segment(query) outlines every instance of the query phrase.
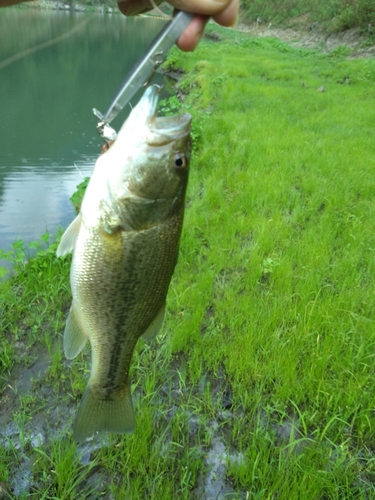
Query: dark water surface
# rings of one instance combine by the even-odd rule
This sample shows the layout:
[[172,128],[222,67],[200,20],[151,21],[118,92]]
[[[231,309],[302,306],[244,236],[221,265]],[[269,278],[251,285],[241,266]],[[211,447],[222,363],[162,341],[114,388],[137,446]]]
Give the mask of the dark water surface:
[[[16,239],[22,239],[26,242],[37,239],[47,230],[54,233],[58,225],[67,226],[75,214],[69,198],[84,177],[90,175],[102,142],[96,131],[96,119],[91,112],[94,106],[104,113],[128,71],[165,23],[161,20],[140,18],[128,19],[121,15],[95,14],[12,8],[0,9],[0,248],[8,250]],[[125,109],[112,124],[117,130],[128,113]],[[163,76],[155,75],[153,82],[163,83]],[[133,104],[140,98],[141,92],[132,100]]]

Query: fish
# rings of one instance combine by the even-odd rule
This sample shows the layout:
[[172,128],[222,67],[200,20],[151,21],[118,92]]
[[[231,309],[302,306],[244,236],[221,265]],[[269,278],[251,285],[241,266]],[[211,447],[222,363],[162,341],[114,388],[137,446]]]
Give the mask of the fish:
[[79,406],[74,423],[74,438],[79,443],[94,435],[108,432],[121,434],[134,432],[136,423],[132,401],[129,374],[133,352],[140,337],[150,342],[157,334],[163,324],[167,292],[177,261],[183,221],[191,152],[191,116],[187,113],[171,117],[157,117],[157,108],[160,89],[155,84],[148,88],[121,128],[115,141],[107,151],[98,158],[84,196],[79,214],[64,233],[57,249],[57,257],[73,252],[70,274],[72,301],[64,332],[63,345],[66,358],[73,359],[80,353],[89,339],[91,346],[91,367],[90,376]]

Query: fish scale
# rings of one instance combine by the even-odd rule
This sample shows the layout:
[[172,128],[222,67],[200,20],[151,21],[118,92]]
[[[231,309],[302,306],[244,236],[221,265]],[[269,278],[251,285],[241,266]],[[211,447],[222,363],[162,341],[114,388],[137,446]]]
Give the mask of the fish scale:
[[[178,240],[172,232],[174,238],[163,237],[159,227],[140,232],[121,232],[118,239],[122,242],[119,251],[114,250],[110,255],[107,251],[105,257],[111,261],[111,255],[115,258],[122,254],[122,258],[125,262],[115,262],[112,273],[108,272],[108,264],[99,268],[107,271],[99,273],[96,269],[95,279],[85,281],[77,280],[76,294],[82,297],[90,321],[91,341],[98,343],[98,368],[95,372],[97,378],[102,379],[106,378],[115,382],[114,378],[107,369],[109,363],[110,368],[123,380],[124,376],[118,372],[123,366],[128,367],[129,363],[117,359],[116,363],[111,361],[115,356],[119,357],[119,348],[125,352],[121,357],[126,356],[130,358],[136,342],[146,329],[164,303],[170,280],[174,267],[174,261],[170,258],[178,253],[174,242]],[[106,342],[110,342],[111,350],[107,349],[104,343],[102,350],[99,342],[103,337],[103,332],[107,332],[105,336]],[[127,332],[131,332],[131,348],[125,341]],[[93,276],[93,273],[81,273],[77,270],[77,276]],[[109,311],[108,317],[103,317],[101,310]],[[100,261],[101,255],[96,252],[96,261]],[[108,303],[103,303],[103,297],[110,299]],[[121,268],[122,274],[115,270]],[[92,255],[88,254],[86,258],[90,259]],[[103,245],[98,245],[99,252]],[[113,295],[120,304],[113,300]],[[165,230],[171,234],[167,226]]]

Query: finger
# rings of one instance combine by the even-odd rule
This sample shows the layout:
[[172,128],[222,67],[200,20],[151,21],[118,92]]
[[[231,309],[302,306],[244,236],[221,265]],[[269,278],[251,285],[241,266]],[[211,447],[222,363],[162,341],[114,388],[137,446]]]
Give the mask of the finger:
[[[152,10],[155,6],[148,0],[124,0],[118,3],[119,10],[125,15],[128,16],[132,16]],[[154,4],[159,5],[162,0],[154,0]]]
[[[222,19],[226,26],[233,25],[236,19],[239,2],[239,0],[169,0],[169,3],[179,9],[200,14],[215,16],[219,13],[224,13],[217,19]],[[118,4],[121,12],[127,16],[131,16],[146,12],[153,8],[152,2],[149,0],[123,0]],[[156,0],[153,2],[159,5],[162,0]],[[217,21],[221,25],[221,21]]]
[[198,44],[203,34],[205,26],[209,18],[208,16],[198,15],[196,14],[177,42],[177,46],[184,51],[193,51]]
[[223,10],[227,8],[227,6],[234,0],[172,0],[168,0],[170,4],[174,5],[177,9],[207,15],[214,15]]
[[238,16],[240,0],[232,0],[227,6],[227,7],[214,16],[213,14],[213,19],[220,25],[228,27],[232,27],[236,25]]

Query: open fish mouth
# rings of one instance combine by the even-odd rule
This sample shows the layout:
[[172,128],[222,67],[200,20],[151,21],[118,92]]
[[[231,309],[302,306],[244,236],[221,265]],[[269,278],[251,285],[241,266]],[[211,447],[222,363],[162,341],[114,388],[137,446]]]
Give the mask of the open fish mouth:
[[148,127],[147,139],[146,140],[149,145],[156,146],[160,146],[183,137],[187,135],[190,131],[191,125],[191,115],[187,113],[175,116],[167,117],[157,117],[157,107],[161,88],[157,85],[153,85],[148,87],[137,107],[139,110],[139,115],[144,117]]

